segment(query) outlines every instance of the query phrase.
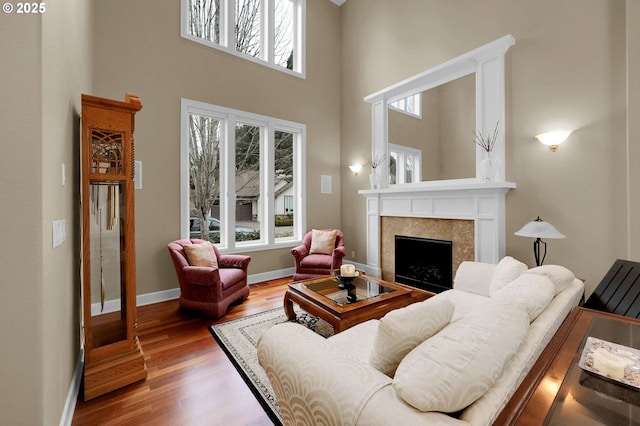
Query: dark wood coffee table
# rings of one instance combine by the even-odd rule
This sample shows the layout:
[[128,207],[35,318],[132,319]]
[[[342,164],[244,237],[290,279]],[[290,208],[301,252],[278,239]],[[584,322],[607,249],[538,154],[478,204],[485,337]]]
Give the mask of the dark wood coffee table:
[[391,310],[403,307],[417,301],[424,300],[434,294],[399,284],[387,282],[363,274],[352,282],[354,289],[339,288],[340,282],[336,277],[328,276],[299,282],[291,283],[284,297],[284,310],[289,320],[295,320],[296,316],[293,307],[293,303],[297,304],[304,310],[328,322],[337,333],[362,322],[372,319],[379,319]]
[[493,425],[617,425],[640,424],[640,392],[594,374],[583,371],[578,364],[586,341],[589,336],[637,349],[640,348],[640,320],[579,307],[569,315],[541,355],[538,360]]

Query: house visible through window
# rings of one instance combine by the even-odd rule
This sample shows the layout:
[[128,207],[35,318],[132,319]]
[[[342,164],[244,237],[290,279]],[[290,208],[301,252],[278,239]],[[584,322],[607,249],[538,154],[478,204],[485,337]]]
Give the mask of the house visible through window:
[[306,0],[182,0],[182,14],[181,35],[188,39],[250,59],[281,70],[289,71],[297,75],[305,76],[305,62],[304,41]]
[[305,225],[304,178],[303,172],[305,125],[183,99],[182,104],[181,171],[181,217],[183,237],[208,239],[226,250],[241,247],[245,251],[250,248],[262,249],[266,246],[276,246],[299,240]]

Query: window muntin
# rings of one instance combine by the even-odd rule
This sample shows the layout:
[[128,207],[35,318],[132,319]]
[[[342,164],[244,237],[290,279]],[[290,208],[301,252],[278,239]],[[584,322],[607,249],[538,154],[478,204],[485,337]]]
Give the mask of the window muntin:
[[186,38],[266,65],[304,77],[305,71],[305,62],[304,41],[306,0],[182,0],[182,16],[181,35]]
[[207,123],[208,127],[203,125],[210,140],[217,140],[217,165],[208,164],[209,170],[215,170],[213,179],[205,180],[214,183],[210,193],[209,228],[209,239],[226,251],[241,247],[243,251],[263,249],[267,246],[290,245],[300,240],[305,225],[304,172],[305,125],[183,99],[182,103],[181,194],[181,228],[183,237],[199,238],[203,228],[198,219],[195,225],[193,218],[199,213],[194,210],[192,172],[191,147],[205,146],[199,132],[194,124]]

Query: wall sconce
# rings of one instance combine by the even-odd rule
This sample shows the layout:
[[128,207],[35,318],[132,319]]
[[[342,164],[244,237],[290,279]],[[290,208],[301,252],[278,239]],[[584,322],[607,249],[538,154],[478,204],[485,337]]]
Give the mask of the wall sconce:
[[[567,237],[559,232],[554,226],[549,223],[544,221],[538,216],[536,220],[526,223],[521,229],[514,233],[515,235],[519,236],[536,238],[533,245],[534,247],[534,255],[536,262],[536,266],[541,266],[543,263],[546,256],[546,242],[542,241],[542,238],[557,239],[562,239]],[[542,258],[540,258],[540,244],[544,245],[544,252]]]
[[350,170],[352,171],[355,176],[357,176],[362,169],[363,166],[360,164],[349,165]]
[[535,136],[540,142],[550,147],[550,148],[554,153],[559,145],[565,141],[572,132],[573,131],[561,130],[556,131],[552,131],[540,134]]

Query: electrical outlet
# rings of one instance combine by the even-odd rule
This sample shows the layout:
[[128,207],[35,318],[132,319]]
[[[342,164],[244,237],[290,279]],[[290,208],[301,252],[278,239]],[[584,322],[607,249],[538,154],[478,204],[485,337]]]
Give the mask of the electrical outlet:
[[351,256],[354,260],[356,256],[356,252],[354,251],[351,252]]

